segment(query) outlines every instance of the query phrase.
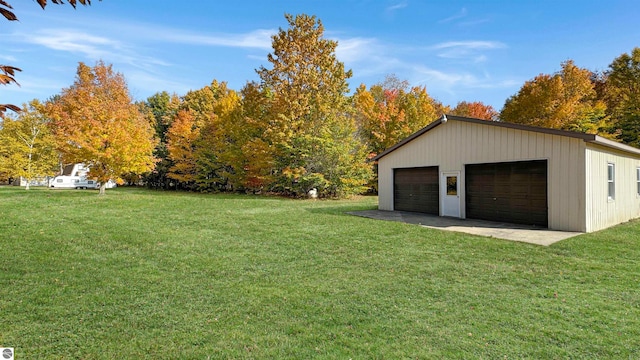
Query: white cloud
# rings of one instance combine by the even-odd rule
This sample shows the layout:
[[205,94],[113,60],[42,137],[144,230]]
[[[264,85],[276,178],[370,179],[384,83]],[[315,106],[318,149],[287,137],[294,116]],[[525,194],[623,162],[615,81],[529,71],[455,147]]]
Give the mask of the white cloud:
[[368,59],[379,50],[380,46],[377,40],[372,38],[351,38],[347,39],[338,39],[338,46],[336,49],[336,55],[341,62],[356,62]]
[[503,48],[507,46],[501,42],[491,41],[452,41],[438,44],[431,47],[434,49],[461,48],[472,49],[490,49]]
[[388,12],[392,12],[403,8],[406,8],[408,5],[407,1],[403,1],[401,2],[390,6],[386,8],[387,13]]
[[453,59],[465,59],[477,63],[486,61],[488,57],[480,52],[484,50],[493,50],[507,47],[504,43],[493,41],[451,41],[453,42],[448,42],[437,44],[431,47],[430,49],[439,50],[437,56],[442,58]]
[[117,41],[112,40],[104,37],[90,35],[76,30],[52,29],[45,29],[33,34],[26,35],[26,42],[47,47],[51,49],[76,53],[81,53],[90,58],[95,59],[100,58],[110,52],[106,49],[116,49],[121,48],[121,44]]
[[20,105],[19,102],[25,102],[30,101],[25,99],[39,98],[42,93],[54,94],[59,92],[64,87],[70,85],[56,79],[54,79],[43,77],[37,77],[31,76],[27,73],[21,74],[20,81],[20,86],[13,86],[7,87],[3,96],[3,101]]
[[[51,49],[82,54],[88,58],[95,60],[104,58],[118,56],[120,61],[140,63],[153,63],[157,65],[168,65],[159,60],[136,55],[135,47],[128,43],[136,40],[114,39],[109,37],[92,35],[78,30],[56,29],[43,29],[33,33],[24,35],[25,42],[44,46]],[[242,48],[271,49],[271,37],[277,31],[260,29],[246,33],[209,35],[187,32],[175,29],[140,27],[136,25],[123,25],[118,28],[127,30],[119,33],[127,33],[130,38],[144,39],[150,41],[168,42],[183,44]]]
[[412,67],[416,77],[416,83],[423,84],[427,84],[432,88],[436,88],[444,90],[451,93],[457,90],[480,89],[492,89],[507,88],[515,86],[521,82],[515,79],[496,80],[485,74],[486,75],[480,77],[468,72],[448,72],[434,69],[420,65]]
[[357,69],[355,74],[357,78],[377,78],[381,82],[387,74],[395,74],[408,80],[414,85],[427,85],[429,89],[442,93],[453,95],[462,91],[482,89],[499,89],[513,87],[519,81],[511,80],[495,80],[485,73],[475,73],[474,66],[452,71],[444,70],[441,65],[431,66],[424,65],[429,63],[433,64],[436,58],[462,59],[468,62],[479,63],[487,61],[489,57],[482,52],[508,47],[504,44],[496,41],[453,41],[440,43],[429,47],[406,47],[384,43],[374,38],[347,38],[338,40],[338,47],[335,52],[339,60],[344,62],[347,68]]
[[476,82],[475,78],[473,75],[466,73],[449,73],[422,66],[415,66],[414,69],[417,74],[423,78],[417,82],[420,83],[436,84],[442,88],[451,88],[458,85],[463,85],[468,86],[468,85]]
[[482,18],[484,19],[480,19],[465,21],[459,23],[460,26],[466,26],[466,27],[478,25],[485,23],[487,23],[491,21],[491,19],[487,18]]
[[466,8],[462,8],[460,12],[454,15],[444,19],[438,21],[438,23],[446,23],[463,18],[467,16],[467,10]]
[[250,54],[246,56],[248,57],[246,58],[253,60],[262,61],[267,62],[267,57],[263,55],[260,55]]
[[336,50],[336,56],[338,60],[344,62],[347,69],[354,69],[354,75],[359,78],[371,77],[372,76],[379,78],[378,81],[382,81],[387,74],[394,73],[399,68],[403,67],[402,62],[397,58],[390,55],[394,53],[388,45],[382,43],[374,38],[351,38],[347,39],[342,39],[338,40],[338,46]]
[[129,86],[129,89],[134,99],[141,100],[149,94],[153,94],[163,89],[171,89],[172,92],[179,94],[184,94],[191,90],[207,85],[205,81],[203,84],[188,84],[176,79],[172,79],[167,76],[162,76],[144,71],[130,71],[126,73]]
[[444,19],[437,21],[437,23],[441,24],[450,23],[454,23],[458,26],[462,26],[466,27],[478,25],[492,21],[490,18],[470,19],[465,21],[457,21],[467,18],[468,13],[466,8],[462,8],[460,12],[454,15]]
[[79,54],[93,61],[102,60],[115,63],[124,63],[139,68],[149,69],[158,66],[168,66],[171,65],[161,60],[138,53],[133,46],[126,43],[121,40],[116,40],[106,37],[93,35],[76,30],[56,29],[44,29],[35,33],[24,35],[25,42],[42,46],[58,51]]
[[14,56],[6,55],[0,55],[0,61],[14,62],[18,61],[17,60]]
[[184,32],[168,31],[165,35],[161,37],[161,40],[166,41],[185,44],[198,45],[214,46],[263,49],[272,49],[272,43],[271,36],[275,34],[275,30],[259,29],[248,33],[240,34],[229,34],[207,35],[197,34]]

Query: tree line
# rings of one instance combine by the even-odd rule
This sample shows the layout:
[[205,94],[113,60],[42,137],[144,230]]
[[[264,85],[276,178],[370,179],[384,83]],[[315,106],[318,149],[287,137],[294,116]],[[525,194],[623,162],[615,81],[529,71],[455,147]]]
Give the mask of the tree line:
[[561,70],[553,74],[541,74],[526,82],[516,94],[508,98],[499,116],[500,121],[516,123],[588,133],[597,134],[636,147],[640,147],[640,48],[635,47],[629,54],[625,53],[614,59],[606,71],[595,72],[576,66],[572,59],[561,63]]
[[509,98],[500,112],[479,102],[461,102],[452,108],[431,97],[425,87],[412,86],[392,75],[372,86],[361,85],[350,96],[348,80],[353,74],[335,57],[337,42],[325,38],[322,22],[314,16],[285,14],[288,28],[279,30],[272,38],[273,51],[266,57],[271,66],[257,69],[260,81],[248,83],[239,91],[228,88],[227,83],[214,80],[209,85],[180,96],[162,91],[141,102],[132,102],[123,75],[101,61],[92,67],[80,62],[74,83],[46,101],[33,101],[16,114],[4,117],[0,131],[0,178],[23,176],[28,179],[54,173],[61,163],[83,162],[91,167],[90,175],[105,183],[109,179],[132,183],[143,183],[152,188],[216,191],[266,192],[298,197],[314,188],[323,197],[343,197],[376,190],[376,170],[371,158],[446,113],[495,121],[502,121],[600,134],[633,145],[638,146],[640,48],[616,58],[607,71],[598,73],[577,67],[572,61],[562,62],[560,71],[551,75],[542,74],[525,83],[518,93]]

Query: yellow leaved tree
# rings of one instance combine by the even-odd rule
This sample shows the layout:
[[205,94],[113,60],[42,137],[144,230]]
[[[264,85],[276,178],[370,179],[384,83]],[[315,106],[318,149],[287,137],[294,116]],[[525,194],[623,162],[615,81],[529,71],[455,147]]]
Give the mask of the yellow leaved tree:
[[111,65],[106,65],[101,61],[92,68],[81,62],[78,66],[76,80],[71,87],[63,89],[61,94],[46,104],[46,111],[52,121],[52,129],[65,162],[84,163],[90,168],[89,176],[95,178],[101,183],[100,194],[104,195],[107,181],[111,179],[121,183],[123,175],[140,174],[153,170],[155,163],[153,152],[156,141],[153,129],[130,97],[125,80],[122,74],[114,72]]
[[26,190],[29,190],[31,181],[37,178],[51,175],[55,173],[58,162],[58,156],[55,150],[55,139],[48,128],[48,121],[37,109],[42,105],[35,99],[27,106],[25,105],[21,112],[16,116],[6,116],[0,124],[0,172],[14,178],[22,178],[26,180]]
[[524,84],[517,94],[510,97],[506,102],[500,114],[500,120],[504,122],[575,131],[587,133],[598,133],[605,136],[604,131],[607,125],[608,118],[605,113],[606,107],[604,103],[597,98],[594,84],[592,80],[593,73],[586,69],[577,67],[572,60],[562,63],[562,69],[553,75],[541,74]]
[[193,114],[190,110],[180,110],[176,115],[166,133],[168,158],[173,162],[167,173],[168,178],[176,180],[181,188],[191,189],[195,183],[197,172],[197,166],[195,154],[195,145],[200,136],[200,129],[195,124],[195,118]]

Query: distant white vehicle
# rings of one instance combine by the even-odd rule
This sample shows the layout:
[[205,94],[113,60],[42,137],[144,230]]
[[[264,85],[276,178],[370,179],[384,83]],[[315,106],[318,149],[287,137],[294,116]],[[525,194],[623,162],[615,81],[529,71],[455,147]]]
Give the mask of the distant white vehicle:
[[87,180],[86,177],[75,176],[63,175],[54,177],[50,182],[49,185],[50,188],[71,189],[73,188],[77,189],[84,188],[90,188],[88,187],[95,188],[96,181],[92,180]]
[[85,178],[83,180],[82,178],[77,182],[75,184],[75,188],[78,189],[95,189],[99,188],[100,184],[100,183],[94,180],[89,180]]
[[[98,189],[101,184],[97,181],[92,179],[88,179],[87,176],[89,169],[80,163],[66,166],[63,171],[63,174],[55,177],[49,181],[49,188],[70,189]],[[118,185],[110,179],[106,184],[106,188],[113,188]]]

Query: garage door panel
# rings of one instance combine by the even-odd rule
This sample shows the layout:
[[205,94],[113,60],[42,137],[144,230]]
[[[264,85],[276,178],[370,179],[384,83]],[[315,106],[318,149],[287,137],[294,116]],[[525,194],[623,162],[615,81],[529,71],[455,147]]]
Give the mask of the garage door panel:
[[518,209],[527,209],[531,206],[531,201],[525,198],[521,198],[517,199],[512,199],[511,204],[511,208],[515,210]]
[[408,168],[394,169],[394,209],[400,211],[420,212],[439,215],[439,198],[438,167],[422,167],[420,168]]
[[546,199],[547,197],[546,190],[547,192],[547,185],[545,184],[538,184],[537,185],[538,181],[534,181],[537,183],[535,185],[531,185],[529,193],[531,198],[542,198]]
[[520,184],[515,184],[511,186],[510,191],[511,189],[511,197],[514,198],[526,198],[530,197],[531,188],[525,184],[519,183]]
[[535,209],[546,209],[547,206],[546,199],[532,199],[530,202],[530,206]]
[[530,161],[465,165],[466,183],[466,217],[496,221],[537,225],[547,227],[548,220],[547,199],[547,160]]

